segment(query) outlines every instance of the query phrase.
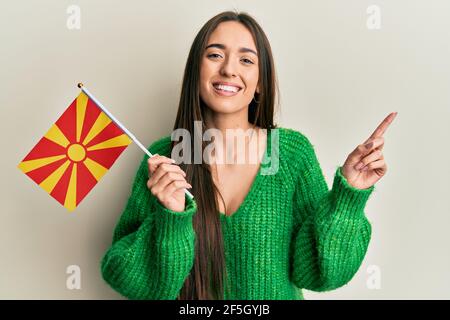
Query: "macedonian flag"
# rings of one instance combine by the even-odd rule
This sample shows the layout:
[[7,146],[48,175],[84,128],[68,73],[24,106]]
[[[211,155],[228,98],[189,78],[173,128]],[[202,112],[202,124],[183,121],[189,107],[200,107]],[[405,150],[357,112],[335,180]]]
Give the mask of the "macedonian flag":
[[107,171],[131,142],[130,138],[82,91],[78,96],[49,130],[17,167],[26,174],[48,193],[71,212],[76,207]]

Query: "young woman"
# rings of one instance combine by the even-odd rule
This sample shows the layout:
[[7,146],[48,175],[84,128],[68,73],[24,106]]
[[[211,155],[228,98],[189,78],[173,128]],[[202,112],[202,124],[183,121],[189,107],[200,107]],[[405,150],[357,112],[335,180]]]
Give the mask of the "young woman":
[[[277,127],[273,121],[275,97],[277,89],[271,48],[266,36],[256,21],[245,13],[224,12],[214,17],[203,26],[193,42],[186,65],[177,116],[173,129],[185,129],[193,136],[195,123],[200,123],[202,130],[217,129],[224,138],[214,139],[210,161],[188,161],[177,163],[172,160],[178,142],[168,135],[156,141],[148,148],[154,157],[145,157],[138,170],[127,205],[115,229],[112,245],[102,260],[102,274],[106,282],[121,294],[132,299],[303,299],[302,288],[317,291],[333,290],[349,282],[360,267],[370,240],[371,228],[363,210],[376,182],[386,173],[387,168],[381,151],[384,144],[383,133],[396,115],[391,113],[367,140],[350,154],[342,167],[337,167],[331,191],[327,185],[313,147],[307,137],[293,129]],[[252,130],[244,152],[230,147],[226,132],[231,129]],[[223,151],[234,159],[245,154],[259,154],[257,163],[230,164],[217,161]],[[186,144],[192,147],[185,155],[194,156],[195,137]],[[201,156],[208,144],[200,138]],[[264,172],[269,154],[271,170]],[[194,200],[185,195],[185,188],[192,192]]]

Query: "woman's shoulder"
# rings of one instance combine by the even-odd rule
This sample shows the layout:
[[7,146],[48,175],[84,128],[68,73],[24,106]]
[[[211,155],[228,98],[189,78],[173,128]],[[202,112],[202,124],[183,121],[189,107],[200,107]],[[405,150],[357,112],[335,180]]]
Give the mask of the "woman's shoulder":
[[283,138],[287,141],[295,141],[299,139],[307,139],[306,135],[301,131],[300,130],[288,127],[282,127],[280,126],[273,129],[271,130],[279,130],[280,133]]
[[[272,135],[271,142],[272,148],[278,139],[278,151],[271,149],[271,156],[278,157],[279,161],[280,170],[277,170],[283,175],[287,175],[291,177],[289,180],[284,177],[283,181],[296,181],[299,173],[304,172],[305,168],[308,168],[313,161],[310,160],[315,158],[315,154],[314,149],[307,136],[300,130],[287,127],[278,127],[271,130]],[[277,140],[273,135],[276,131],[278,136]]]
[[167,156],[170,154],[171,142],[171,135],[166,135],[157,139],[152,142],[148,149],[152,154],[157,154],[165,156]]
[[278,130],[279,142],[281,149],[280,151],[286,154],[291,158],[297,158],[311,153],[314,148],[310,140],[305,133],[299,130],[287,127],[278,127],[271,130]]

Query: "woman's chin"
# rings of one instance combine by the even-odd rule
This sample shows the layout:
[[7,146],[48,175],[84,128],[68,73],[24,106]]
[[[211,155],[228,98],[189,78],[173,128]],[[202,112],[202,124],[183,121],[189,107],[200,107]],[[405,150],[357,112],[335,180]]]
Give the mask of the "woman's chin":
[[236,104],[226,103],[215,103],[213,106],[212,111],[218,113],[234,113],[240,110],[240,109],[236,107]]

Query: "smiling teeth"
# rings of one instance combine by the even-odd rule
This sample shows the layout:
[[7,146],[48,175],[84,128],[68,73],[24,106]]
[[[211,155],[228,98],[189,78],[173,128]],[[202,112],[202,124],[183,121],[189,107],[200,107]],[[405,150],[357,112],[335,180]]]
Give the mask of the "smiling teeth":
[[218,84],[220,85],[215,85],[215,86],[217,89],[226,91],[231,92],[238,92],[239,90],[239,88],[231,86],[223,85]]

